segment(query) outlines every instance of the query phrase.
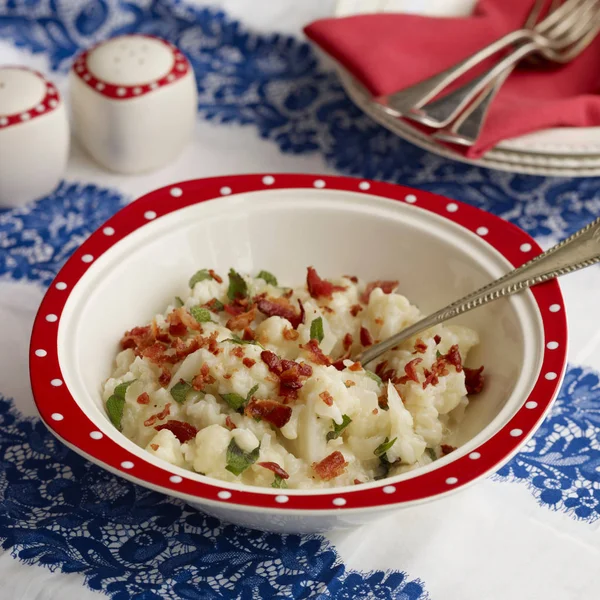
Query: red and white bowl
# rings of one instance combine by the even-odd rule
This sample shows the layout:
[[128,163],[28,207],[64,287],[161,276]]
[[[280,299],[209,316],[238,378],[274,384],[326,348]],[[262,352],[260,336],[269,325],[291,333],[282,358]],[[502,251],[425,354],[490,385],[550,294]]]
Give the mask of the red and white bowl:
[[326,490],[274,490],[230,484],[174,467],[148,454],[117,431],[106,417],[100,393],[102,382],[109,376],[123,331],[151,318],[187,285],[188,275],[204,265],[224,272],[231,266],[245,273],[268,268],[286,285],[302,282],[307,264],[328,275],[350,272],[366,279],[399,279],[402,291],[426,313],[466,294],[540,253],[536,242],[517,227],[481,210],[432,194],[390,184],[349,178],[310,175],[256,174],[188,181],[151,192],[120,211],[93,235],[72,256],[48,290],[35,321],[30,350],[30,368],[33,391],[42,419],[55,435],[80,454],[107,469],[137,483],[184,500],[206,512],[232,522],[256,528],[284,532],[309,532],[364,523],[387,512],[451,494],[503,465],[535,431],[556,397],[565,367],[567,333],[563,301],[557,281],[548,282],[518,296],[500,300],[456,319],[478,330],[482,341],[470,360],[486,366],[486,390],[470,404],[459,434],[460,448],[426,468],[364,485]]

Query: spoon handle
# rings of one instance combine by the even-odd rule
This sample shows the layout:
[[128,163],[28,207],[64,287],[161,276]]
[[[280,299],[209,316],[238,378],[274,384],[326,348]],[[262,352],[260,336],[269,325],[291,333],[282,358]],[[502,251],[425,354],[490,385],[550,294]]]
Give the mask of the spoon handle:
[[566,239],[520,267],[511,271],[504,276],[428,316],[393,336],[369,348],[354,358],[365,365],[393,347],[426,329],[502,297],[509,296],[532,286],[592,265],[600,261],[600,217]]

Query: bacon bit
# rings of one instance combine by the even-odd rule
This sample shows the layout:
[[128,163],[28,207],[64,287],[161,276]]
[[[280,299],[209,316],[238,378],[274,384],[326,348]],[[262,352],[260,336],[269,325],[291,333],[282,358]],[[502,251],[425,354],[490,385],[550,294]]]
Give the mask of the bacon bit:
[[176,358],[178,362],[182,360],[192,353],[198,350],[203,344],[206,338],[198,335],[190,340],[185,341],[179,338],[175,339],[171,345],[171,346],[175,351]]
[[267,399],[260,399],[252,398],[243,411],[245,415],[253,418],[257,418],[268,422],[278,428],[282,427],[290,420],[292,413],[291,407],[275,400]]
[[217,298],[212,298],[212,299],[203,305],[202,306],[207,309],[216,314],[218,314],[220,311],[218,307],[221,305],[220,300],[219,302]]
[[414,350],[413,354],[420,353],[424,353],[428,350],[428,346],[421,338],[417,338],[417,339],[414,345]]
[[356,385],[356,383],[352,380],[346,380],[345,383],[346,387],[352,387]]
[[300,345],[300,347],[308,352],[312,361],[316,364],[321,365],[327,366],[331,365],[331,359],[326,355],[323,352],[319,346],[317,340],[311,339],[308,343],[304,345]]
[[144,392],[138,396],[137,399],[137,403],[145,405],[149,404],[150,400],[148,393]]
[[375,408],[374,410],[373,408],[372,414],[376,415],[379,412],[377,408]]
[[433,339],[437,346],[441,341],[441,337],[440,336],[436,334]]
[[244,330],[243,334],[242,339],[246,341],[254,341],[256,337],[255,332],[254,330],[247,326]]
[[358,279],[356,276],[348,275],[346,275],[342,276],[348,279],[353,283],[356,284],[358,283]]
[[398,281],[384,280],[378,280],[373,282],[368,283],[363,293],[360,297],[360,301],[364,303],[364,304],[368,304],[370,296],[373,290],[380,287],[385,294],[389,294],[395,291],[399,283]]
[[157,451],[159,449],[159,445],[157,444],[151,444],[150,446],[152,450]]
[[362,312],[363,308],[359,304],[355,304],[350,307],[350,314],[354,317],[356,317],[361,310]]
[[342,357],[331,364],[339,371],[341,371],[345,369],[344,360],[346,360],[346,357]]
[[245,312],[245,307],[237,304],[228,304],[224,305],[224,311],[233,316],[237,316]]
[[446,444],[442,444],[441,447],[441,451],[443,456],[447,455],[456,450],[456,447]]
[[378,397],[378,405],[380,409],[384,410],[388,410],[389,406],[387,396],[384,394]]
[[151,345],[156,341],[150,325],[142,327],[135,327],[131,330],[126,332],[122,338],[120,344],[122,349],[133,349],[138,352]]
[[242,347],[240,346],[235,346],[234,348],[230,350],[230,354],[239,358],[243,358],[244,356],[244,351]]
[[177,356],[166,354],[167,346],[161,342],[155,342],[152,346],[148,347],[141,351],[141,356],[161,367],[166,363],[174,364],[174,363],[178,362]]
[[288,479],[289,475],[284,469],[274,462],[261,462],[256,464],[260,466],[271,471],[283,479]]
[[181,443],[185,443],[195,438],[196,434],[198,433],[198,429],[189,423],[177,420],[169,420],[164,424],[154,427],[158,431],[166,429],[172,432],[179,441]]
[[256,361],[253,359],[247,357],[242,360],[242,361],[245,367],[250,368],[256,364]]
[[283,338],[287,340],[293,341],[297,340],[299,336],[299,332],[293,329],[287,328],[286,326],[283,331]]
[[380,326],[383,325],[384,322],[383,319],[379,318],[375,318],[374,321],[376,324]]
[[354,479],[353,482],[355,485],[361,484],[362,482],[360,480],[356,479]]
[[299,299],[298,301],[300,312],[296,311],[287,298],[283,297],[277,298],[263,298],[259,300],[257,304],[259,311],[269,317],[274,316],[278,316],[288,320],[294,329],[304,322],[305,311],[302,303]]
[[293,289],[290,288],[284,293],[282,297],[289,299],[293,294]]
[[277,377],[280,384],[279,391],[279,395],[289,399],[293,399],[297,398],[297,390],[301,388],[303,384],[303,379],[312,375],[312,368],[308,365],[304,363],[298,363],[294,361],[280,358],[272,352],[265,350],[261,352],[261,358],[268,368],[271,373]]
[[404,368],[406,375],[393,382],[395,383],[404,384],[410,380],[418,383],[419,379],[416,370],[417,365],[421,363],[424,360],[420,358],[415,358],[406,364]]
[[225,422],[226,426],[229,430],[233,430],[238,428],[232,420],[230,416],[227,416]]
[[369,331],[365,327],[361,327],[360,332],[360,341],[363,346],[368,347],[366,346],[371,346],[373,343],[373,339]]
[[463,370],[462,363],[462,359],[459,350],[458,345],[454,344],[444,356],[444,358],[449,364],[455,366],[456,372],[460,372]]
[[226,322],[226,327],[234,331],[245,329],[253,322],[256,317],[256,309],[253,305],[252,308],[246,312],[240,313],[239,315],[233,316]]
[[350,371],[354,371],[354,372],[363,370],[362,369],[362,366],[360,362],[354,362],[349,368]]
[[202,391],[205,385],[215,383],[215,379],[209,372],[209,366],[205,363],[201,366],[200,373],[196,375],[192,381],[192,385],[194,389],[198,391]]
[[223,279],[217,274],[216,274],[214,270],[210,269],[208,271],[212,278],[218,283],[222,283],[223,281]]
[[148,427],[153,425],[157,420],[161,420],[165,418],[170,415],[170,409],[171,403],[167,403],[162,411],[149,417],[145,422],[144,420],[144,426]]
[[343,346],[345,351],[348,351],[352,345],[353,341],[353,337],[350,333],[346,333],[343,339]]
[[162,366],[161,369],[161,373],[159,377],[159,383],[163,388],[168,386],[171,380],[172,376],[171,372],[164,366]]
[[227,373],[223,375],[223,378],[227,380],[231,379],[232,375],[228,373]]
[[333,398],[331,394],[327,391],[326,391],[319,393],[319,396],[327,406],[332,406],[333,404]]
[[167,315],[166,319],[169,324],[169,334],[173,336],[183,336],[187,334],[187,327],[182,320],[180,309],[175,309]]
[[308,267],[307,274],[307,284],[308,290],[311,296],[316,299],[323,297],[331,299],[334,291],[343,291],[347,289],[347,287],[335,285],[328,281],[320,278],[316,271],[313,267]]
[[471,395],[480,393],[483,389],[484,385],[484,377],[482,373],[484,369],[484,366],[482,366],[477,369],[473,369],[464,367],[465,375],[465,385],[467,390],[467,394]]
[[203,338],[209,352],[216,356],[216,355],[220,354],[222,350],[219,346],[217,341],[218,333],[219,332],[215,331],[207,338]]
[[151,325],[151,330],[157,341],[160,341],[169,344],[171,341],[170,333],[164,332],[160,329],[156,323],[155,319],[153,319]]
[[335,451],[319,462],[312,463],[312,468],[321,479],[325,481],[328,481],[342,474],[348,465],[343,455],[340,451]]
[[425,379],[423,383],[423,390],[430,384],[434,386],[439,383],[439,377],[448,375],[447,363],[445,357],[441,356],[432,364],[431,371],[425,368],[424,371]]
[[321,309],[322,310],[327,313],[332,314],[330,313],[335,313],[334,309],[333,309],[328,306],[322,306]]
[[383,382],[395,379],[396,377],[396,371],[392,368],[386,370],[387,365],[387,361],[383,361],[376,366],[375,371],[376,375],[378,375]]

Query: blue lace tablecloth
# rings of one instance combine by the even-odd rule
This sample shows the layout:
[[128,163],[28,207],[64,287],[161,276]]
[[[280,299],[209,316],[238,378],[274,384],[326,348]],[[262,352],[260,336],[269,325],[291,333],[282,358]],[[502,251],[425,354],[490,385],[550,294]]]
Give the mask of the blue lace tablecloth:
[[[27,376],[27,344],[32,321],[45,287],[79,243],[120,207],[142,193],[174,181],[228,172],[261,171],[337,172],[402,183],[466,201],[514,222],[548,246],[600,214],[599,179],[554,179],[495,172],[449,161],[406,144],[374,123],[351,104],[331,70],[324,66],[298,33],[303,21],[331,11],[331,2],[282,3],[222,1],[231,13],[170,0],[92,1],[0,0],[0,62],[34,65],[66,91],[66,73],[77,51],[116,33],[140,31],[163,36],[183,49],[195,68],[199,90],[198,123],[193,144],[176,163],[156,173],[128,178],[102,172],[75,145],[64,181],[54,193],[21,209],[0,210],[0,485],[0,598],[84,600],[104,595],[116,600],[262,598],[501,600],[506,598],[587,599],[600,597],[598,520],[600,516],[600,331],[597,306],[600,295],[600,272],[596,267],[564,279],[571,339],[570,364],[558,403],[533,440],[497,474],[448,500],[401,512],[367,528],[324,536],[271,535],[235,527],[198,513],[185,504],[134,485],[87,462],[55,440],[35,416]],[[292,35],[277,33],[279,25]]]

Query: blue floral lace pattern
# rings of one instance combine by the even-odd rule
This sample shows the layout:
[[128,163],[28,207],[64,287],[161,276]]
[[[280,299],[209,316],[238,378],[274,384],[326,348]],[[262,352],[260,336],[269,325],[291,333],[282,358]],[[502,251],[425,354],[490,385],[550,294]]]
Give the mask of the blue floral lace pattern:
[[254,126],[261,137],[274,141],[284,153],[322,153],[332,166],[345,173],[391,181],[429,190],[465,201],[505,217],[535,236],[561,237],[574,231],[600,212],[600,190],[596,179],[554,179],[500,172],[451,161],[428,153],[400,139],[375,123],[351,103],[334,74],[323,69],[310,46],[293,38],[279,35],[264,36],[254,35],[219,11],[188,6],[175,0],[97,0],[75,3],[60,3],[53,0],[8,0],[4,8],[0,8],[0,38],[8,39],[18,46],[46,54],[53,69],[66,71],[79,50],[109,36],[134,31],[159,35],[178,45],[191,61],[198,83],[200,115],[218,123]]

